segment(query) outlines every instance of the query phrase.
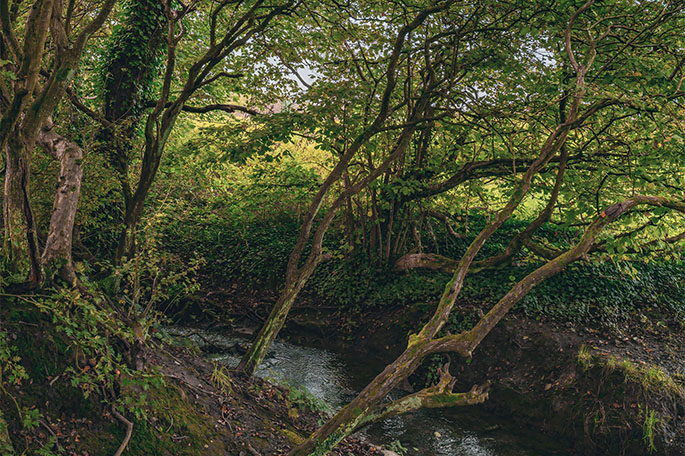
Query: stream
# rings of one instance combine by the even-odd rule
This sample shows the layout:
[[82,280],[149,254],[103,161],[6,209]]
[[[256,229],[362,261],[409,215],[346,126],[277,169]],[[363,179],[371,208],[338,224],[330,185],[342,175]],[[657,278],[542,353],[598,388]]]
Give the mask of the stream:
[[[390,418],[367,428],[362,432],[370,441],[396,451],[404,449],[406,455],[437,456],[563,456],[571,454],[549,438],[532,431],[522,431],[501,418],[485,413],[477,407],[461,407],[459,408],[422,410],[403,416]],[[385,365],[367,354],[334,351],[324,345],[326,341],[318,341],[318,346],[300,345],[277,339],[256,375],[276,383],[307,391],[332,412],[338,410],[355,396]],[[209,354],[209,358],[234,368],[239,361],[239,357],[232,348],[237,344],[249,344],[249,337],[238,334],[227,334],[175,327],[169,329],[170,334],[189,337]],[[397,391],[397,397],[407,393]]]

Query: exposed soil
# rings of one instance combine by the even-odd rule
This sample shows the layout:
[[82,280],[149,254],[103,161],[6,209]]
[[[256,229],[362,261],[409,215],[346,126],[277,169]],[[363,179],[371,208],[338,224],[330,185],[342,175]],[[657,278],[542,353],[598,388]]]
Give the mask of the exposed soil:
[[[290,402],[288,390],[258,378],[251,378],[224,370],[229,382],[223,389],[211,380],[215,366],[196,354],[178,348],[172,352],[168,350],[149,351],[148,361],[159,368],[161,373],[176,382],[189,397],[195,407],[215,420],[216,438],[222,440],[227,450],[224,454],[233,455],[273,455],[286,454],[289,450],[317,428],[318,422],[326,417],[314,411],[300,408]],[[371,456],[382,454],[380,450],[357,438],[349,438],[333,453],[340,456],[347,455]]]

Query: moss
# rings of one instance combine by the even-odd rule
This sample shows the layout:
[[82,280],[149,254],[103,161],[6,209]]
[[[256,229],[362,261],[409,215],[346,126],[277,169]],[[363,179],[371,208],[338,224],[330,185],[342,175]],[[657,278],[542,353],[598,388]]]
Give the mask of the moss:
[[[166,454],[193,455],[201,452],[205,455],[224,454],[224,450],[218,440],[214,441],[215,434],[212,419],[193,406],[178,387],[166,385],[152,387],[149,391],[149,421],[137,420],[134,426],[134,432],[130,445],[132,449],[138,448],[140,451],[133,454]],[[174,435],[188,437],[176,443],[173,438]],[[154,419],[155,425],[149,424]]]
[[[632,445],[637,451],[653,453],[662,449],[670,439],[669,435],[677,431],[677,419],[674,415],[678,408],[673,405],[685,403],[685,390],[681,381],[657,365],[639,362],[618,356],[595,353],[583,345],[577,357],[578,364],[583,367],[586,377],[598,383],[596,397],[591,398],[592,404],[584,404],[594,411],[595,417],[589,421],[594,422],[593,433],[605,434],[613,428],[623,429],[626,434],[621,446]],[[583,413],[587,415],[587,407]]]
[[295,445],[299,445],[306,440],[306,439],[295,432],[288,429],[282,428],[284,429],[280,429],[281,434],[283,435],[290,441]]
[[639,364],[629,359],[615,356],[605,356],[598,354],[593,354],[586,346],[582,346],[577,357],[578,363],[586,370],[595,366],[604,367],[610,371],[616,371],[623,374],[626,382],[632,382],[641,386],[642,390],[649,395],[657,395],[674,396],[685,400],[685,389],[683,385],[661,367],[653,364]]

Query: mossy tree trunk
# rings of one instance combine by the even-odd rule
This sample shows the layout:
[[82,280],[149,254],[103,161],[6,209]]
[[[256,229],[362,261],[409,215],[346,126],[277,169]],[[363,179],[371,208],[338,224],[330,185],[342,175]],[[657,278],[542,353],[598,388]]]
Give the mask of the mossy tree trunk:
[[[382,130],[391,112],[390,100],[396,85],[397,67],[408,35],[422,24],[430,16],[449,7],[454,1],[448,1],[421,10],[413,20],[399,30],[395,38],[385,71],[385,81],[379,110],[373,120],[355,139],[323,182],[316,194],[301,225],[297,241],[288,261],[284,287],[270,314],[247,353],[242,358],[237,369],[249,375],[253,375],[280,331],[297,296],[318,265],[324,258],[322,244],[325,235],[339,208],[347,202],[349,197],[361,191],[388,169],[405,152],[414,133],[419,125],[426,120],[427,112],[430,112],[430,100],[438,86],[434,78],[426,81],[407,119],[406,126],[402,128],[387,158],[365,177],[353,185],[345,185],[344,192],[333,201],[313,235],[311,235],[315,220],[327,194],[334,185],[342,179],[350,162],[368,141]],[[311,238],[312,246],[303,267],[299,266],[307,243]]]
[[[546,166],[564,145],[570,130],[592,114],[592,107],[579,116],[579,111],[585,92],[585,74],[594,59],[594,52],[587,53],[588,62],[582,66],[575,63],[569,43],[567,51],[577,72],[576,87],[568,113],[542,144],[538,158],[530,165],[511,194],[507,203],[474,239],[458,263],[455,272],[446,286],[434,313],[418,334],[410,335],[407,348],[395,361],[390,364],[354,399],[300,445],[290,452],[288,456],[325,455],[343,439],[365,424],[380,418],[376,411],[381,407],[386,407],[401,413],[412,409],[396,402],[382,404],[390,391],[416,370],[427,355],[444,352],[455,352],[465,358],[470,358],[474,350],[511,307],[538,283],[561,270],[564,266],[578,258],[586,252],[597,234],[607,224],[601,219],[590,227],[581,241],[573,250],[573,254],[561,256],[530,274],[515,286],[481,320],[473,329],[455,336],[436,337],[447,321],[463,285],[467,273],[477,254],[492,235],[497,231],[519,206],[530,189],[533,178]],[[464,399],[470,393],[452,393],[454,382],[445,368],[437,392],[430,387],[411,396],[420,397],[432,406],[452,406],[484,401],[487,397],[487,385],[475,387],[470,401]],[[569,42],[573,20],[592,4],[590,0],[572,16],[566,31]],[[420,407],[424,401],[405,400]]]
[[31,156],[40,121],[35,117],[36,105],[33,96],[37,88],[42,56],[47,39],[54,0],[37,0],[26,18],[23,47],[20,45],[14,32],[5,1],[0,12],[2,24],[3,42],[8,45],[9,53],[17,70],[16,78],[8,106],[4,111],[0,123],[0,144],[6,155],[6,164],[3,207],[4,237],[3,247],[5,259],[11,272],[22,279],[28,279],[36,287],[41,279],[35,223],[31,208],[29,187]]
[[[454,352],[469,360],[473,351],[511,309],[538,284],[560,272],[568,265],[580,259],[589,252],[598,236],[607,225],[638,205],[648,205],[668,208],[685,214],[685,202],[654,196],[637,196],[628,200],[610,206],[586,229],[579,242],[572,248],[534,271],[521,280],[470,330],[458,334],[435,338],[428,323],[418,335],[411,335],[407,349],[391,364],[386,367],[358,396],[304,442],[290,452],[288,456],[325,455],[343,439],[368,424],[390,416],[408,412],[424,407],[445,407],[469,405],[486,401],[488,392],[488,385],[476,386],[467,393],[452,393],[455,380],[449,375],[448,367],[443,368],[438,384],[390,403],[383,402],[390,391],[415,371],[425,357],[435,353]],[[449,302],[454,284],[450,284],[446,289],[441,302]]]
[[29,186],[30,174],[30,155],[15,141],[10,141],[6,148],[6,160],[4,190],[3,211],[4,233],[3,252],[10,272],[20,280],[28,279],[33,286],[37,286],[41,280],[41,271],[39,261],[38,245],[33,214],[31,207]]
[[[3,253],[8,261],[11,270],[23,280],[27,276],[32,286],[38,286],[42,279],[42,270],[29,189],[31,156],[41,129],[63,97],[74,75],[85,45],[90,36],[100,28],[109,14],[116,0],[106,0],[81,28],[70,36],[70,26],[64,23],[66,5],[57,0],[36,0],[29,9],[23,29],[23,44],[19,42],[15,33],[16,22],[7,9],[7,2],[0,2],[0,28],[8,57],[16,71],[13,87],[3,87],[3,96],[8,100],[0,121],[0,147],[5,153],[7,163],[5,177],[3,213],[4,231]],[[44,83],[39,82],[41,65],[46,57],[48,36],[52,45],[50,51],[54,53],[50,70]],[[54,258],[65,251],[61,248],[52,250],[48,257]],[[60,258],[66,263],[70,263],[70,258]],[[77,169],[72,164],[68,171]]]

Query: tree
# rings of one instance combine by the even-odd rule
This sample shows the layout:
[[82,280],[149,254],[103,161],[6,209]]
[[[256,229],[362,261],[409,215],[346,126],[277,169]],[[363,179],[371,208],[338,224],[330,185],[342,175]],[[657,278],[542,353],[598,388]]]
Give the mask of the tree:
[[[236,5],[234,10],[228,10],[234,5],[226,0],[210,6],[202,12],[203,17],[208,23],[209,42],[187,69],[187,75],[180,84],[178,95],[172,99],[172,87],[176,70],[176,49],[184,35],[183,19],[189,14],[195,11],[196,5],[190,5],[179,11],[174,11],[169,3],[165,5],[165,14],[168,24],[166,39],[167,56],[161,90],[154,107],[147,117],[144,129],[144,143],[140,175],[126,206],[124,221],[116,258],[121,258],[132,251],[136,228],[143,212],[144,204],[159,167],[162,155],[170,133],[176,122],[178,116],[192,96],[202,87],[222,77],[222,72],[212,76],[212,71],[226,58],[244,48],[254,37],[263,32],[275,18],[288,12],[295,5],[289,1],[269,5],[262,0]],[[218,107],[230,111],[238,111],[239,107]]]
[[[481,104],[487,106],[489,116],[506,113],[507,99],[552,93],[553,102],[543,96],[540,102],[557,108],[541,120],[556,123],[552,125],[537,124],[527,129],[532,132],[547,132],[541,142],[534,136],[516,148],[502,141],[513,156],[507,161],[516,167],[520,149],[538,143],[538,155],[518,163],[519,171],[501,173],[498,167],[508,162],[494,160],[468,163],[464,171],[488,169],[495,175],[516,176],[513,184],[507,181],[499,188],[509,194],[503,207],[493,213],[489,221],[453,268],[454,272],[432,318],[418,333],[410,336],[407,349],[352,401],[302,444],[292,451],[290,455],[324,454],[346,436],[368,423],[417,408],[472,404],[487,399],[487,384],[475,387],[467,393],[453,393],[454,380],[445,367],[437,385],[393,402],[383,402],[388,393],[416,369],[427,355],[452,351],[468,359],[480,342],[520,299],[536,285],[606,243],[600,236],[610,223],[632,213],[635,207],[645,205],[682,212],[685,207],[677,197],[638,195],[635,186],[623,201],[598,208],[593,221],[584,223],[584,233],[567,251],[562,252],[517,283],[471,330],[457,335],[439,335],[459,295],[464,280],[481,248],[517,209],[534,186],[533,181],[541,172],[556,169],[554,182],[547,192],[547,201],[527,228],[514,238],[502,257],[481,263],[483,267],[508,262],[523,245],[535,245],[528,242],[535,231],[550,218],[565,183],[578,184],[593,165],[585,163],[568,179],[568,164],[594,143],[598,143],[597,157],[612,138],[607,132],[616,124],[630,129],[630,119],[660,112],[683,113],[673,101],[681,95],[672,78],[656,77],[645,82],[630,80],[636,66],[652,71],[663,63],[664,56],[677,54],[679,43],[675,33],[682,14],[682,5],[597,5],[591,0],[577,8],[563,4],[551,12],[540,6],[531,26],[517,28],[512,32],[518,41],[531,40],[533,50],[544,48],[553,57],[545,75],[528,88],[516,84],[499,86],[496,73],[491,87],[485,86]],[[285,290],[257,340],[239,366],[248,372],[253,371],[284,319],[292,300],[303,284],[286,279]],[[473,110],[463,116],[488,122],[488,116],[480,116],[482,106],[474,104]],[[559,78],[548,76],[560,70],[565,83],[560,91],[547,89],[558,85]],[[652,144],[642,152],[652,157],[663,152]],[[445,182],[443,188],[466,181],[463,175]],[[661,51],[655,55],[644,49],[658,41]],[[313,239],[313,253],[319,244],[318,230]],[[586,203],[573,202],[586,214]],[[625,188],[617,188],[612,197],[625,193]],[[325,226],[331,216],[327,213],[320,226]],[[532,34],[531,29],[541,27],[544,32]],[[497,3],[492,10],[501,11],[504,5]],[[657,128],[664,119],[653,119]],[[315,264],[306,261],[303,271]],[[514,123],[514,128],[524,129],[525,125]],[[429,186],[418,190],[430,194]],[[512,10],[520,11],[521,5],[513,5]],[[564,200],[567,205],[570,194],[564,194]],[[488,105],[493,100],[503,105]],[[482,18],[498,17],[492,13]],[[620,7],[622,15],[615,14]]]
[[[58,141],[47,122],[62,98],[73,77],[88,39],[101,27],[115,4],[115,0],[105,0],[92,15],[74,16],[74,2],[66,6],[59,0],[36,0],[25,15],[20,13],[18,1],[10,5],[7,0],[0,2],[0,19],[5,76],[0,88],[1,94],[0,147],[6,154],[3,218],[4,226],[3,254],[12,272],[23,280],[28,277],[34,287],[42,281],[42,266],[57,263],[61,275],[71,282],[75,278],[71,258],[71,234],[80,184],[80,168],[77,164],[78,156],[73,147],[65,147],[65,141]],[[60,161],[62,172],[71,175],[62,175],[53,210],[54,215],[42,261],[37,238],[29,188],[32,152],[40,135],[42,144],[49,145]],[[45,80],[41,80],[44,59],[50,62],[50,70],[44,72]],[[23,36],[19,37],[16,32],[18,21],[23,23]],[[52,46],[46,47],[49,38]]]
[[[456,5],[450,1],[411,7],[402,14],[394,15],[392,5],[379,6],[372,2],[359,3],[359,9],[372,11],[379,17],[393,17],[392,21],[383,29],[382,42],[388,47],[380,51],[376,49],[380,34],[375,19],[370,19],[371,31],[355,52],[350,52],[349,38],[344,33],[340,53],[350,57],[341,61],[348,68],[338,71],[351,79],[334,80],[341,88],[339,111],[327,112],[332,121],[324,127],[317,125],[317,129],[333,133],[320,141],[338,157],[336,164],[319,189],[310,206],[288,262],[285,284],[267,320],[237,369],[252,375],[281,328],[297,296],[317,266],[326,256],[322,249],[322,242],[339,209],[347,207],[348,232],[354,231],[351,210],[353,197],[406,160],[416,134],[421,133],[420,143],[427,144],[426,133],[439,121],[455,115],[461,93],[452,89],[455,85],[464,83],[473,72],[492,63],[486,56],[494,39],[524,20],[529,12],[515,13],[511,4],[496,14],[489,6],[477,4]],[[316,218],[328,193],[342,181],[341,193],[334,198],[314,231]],[[330,95],[331,87],[323,82],[320,87],[314,86],[308,90]],[[470,50],[456,56],[452,51],[468,41],[473,44]],[[378,245],[386,252],[390,252],[390,237],[380,243],[380,235]],[[302,261],[306,246],[310,240],[312,246],[306,259]],[[356,94],[350,87],[356,87],[363,95]],[[356,40],[360,40],[358,30],[354,29]],[[382,71],[377,70],[379,62],[383,62]],[[352,174],[360,176],[353,181]]]

